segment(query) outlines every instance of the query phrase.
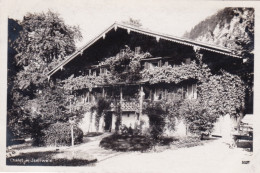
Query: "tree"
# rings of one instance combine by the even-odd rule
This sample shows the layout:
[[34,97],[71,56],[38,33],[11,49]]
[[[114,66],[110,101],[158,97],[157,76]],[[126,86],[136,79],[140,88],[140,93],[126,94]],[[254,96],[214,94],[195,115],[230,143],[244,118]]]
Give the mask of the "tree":
[[[65,91],[62,87],[57,86],[54,88],[46,87],[42,92],[37,93],[35,99],[28,100],[24,108],[27,113],[28,111],[27,118],[29,120],[30,126],[29,131],[32,136],[35,145],[41,145],[44,143],[44,139],[47,138],[45,133],[46,131],[51,132],[56,126],[55,124],[63,123],[64,125],[68,125],[69,119],[73,117],[76,125],[82,119],[85,112],[84,108],[74,109],[73,110],[72,105],[74,105],[75,99],[74,95],[70,94],[71,93]],[[53,133],[52,136],[58,138],[58,137],[59,133]]]
[[[67,56],[71,54],[76,50],[75,41],[82,38],[81,33],[78,27],[66,25],[63,20],[58,14],[50,11],[46,13],[28,13],[19,24],[22,28],[17,39],[11,45],[17,53],[14,58],[16,65],[19,70],[16,74],[13,79],[14,82],[12,88],[9,84],[10,89],[9,92],[13,102],[8,111],[8,127],[19,134],[26,129],[24,129],[23,123],[27,123],[29,127],[33,116],[31,104],[34,103],[43,108],[45,105],[46,109],[40,109],[39,113],[42,116],[45,124],[45,114],[48,118],[51,113],[54,118],[56,111],[51,111],[50,107],[54,106],[53,101],[48,102],[48,97],[43,97],[41,94],[51,95],[59,91],[53,91],[57,88],[49,88],[49,83],[46,76],[47,72],[54,66],[60,62]],[[17,127],[18,121],[19,121],[21,125]],[[57,95],[59,98],[61,95]]]
[[46,13],[35,13],[33,14],[29,13],[25,16],[20,24],[24,29],[20,32],[20,36],[16,40],[13,45],[18,54],[15,56],[16,64],[22,66],[23,69],[19,75],[19,77],[25,76],[20,82],[18,86],[23,89],[28,87],[32,84],[39,87],[43,82],[43,77],[53,66],[61,61],[68,55],[72,54],[76,50],[75,41],[82,38],[81,33],[78,27],[66,25],[63,20],[58,14],[50,11]]

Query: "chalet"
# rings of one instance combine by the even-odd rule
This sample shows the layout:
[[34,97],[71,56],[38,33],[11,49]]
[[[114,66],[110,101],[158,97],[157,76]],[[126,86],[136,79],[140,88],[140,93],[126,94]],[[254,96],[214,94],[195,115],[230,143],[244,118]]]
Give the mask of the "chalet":
[[[181,97],[189,99],[197,99],[197,85],[196,74],[192,71],[194,64],[200,60],[207,64],[213,72],[217,73],[220,69],[224,69],[230,72],[234,72],[239,69],[239,65],[243,62],[242,58],[234,54],[232,50],[211,45],[197,42],[186,39],[159,33],[133,26],[120,23],[114,23],[103,32],[62,62],[48,73],[48,79],[55,83],[66,79],[73,76],[75,84],[80,75],[84,77],[85,83],[79,83],[77,88],[70,88],[75,91],[77,99],[77,105],[93,106],[99,98],[115,98],[111,103],[111,108],[110,112],[105,120],[101,121],[99,130],[103,131],[115,129],[115,117],[114,112],[116,99],[120,104],[122,116],[122,123],[132,127],[137,121],[142,120],[148,125],[148,118],[142,111],[148,101],[153,102],[161,100],[169,101]],[[123,57],[129,50],[132,55],[141,54],[144,56],[139,59],[140,65],[139,72],[144,77],[133,80],[129,80],[130,70],[129,64],[124,64],[120,72],[124,77],[119,80],[115,74],[111,73],[111,62],[118,57]],[[170,80],[169,80],[157,74],[153,74],[156,70],[159,74],[163,69],[160,67],[170,67],[177,70]],[[85,114],[89,116],[86,120],[88,124],[87,131],[93,130],[94,119],[89,114]],[[187,74],[179,73],[180,70],[187,71]]]

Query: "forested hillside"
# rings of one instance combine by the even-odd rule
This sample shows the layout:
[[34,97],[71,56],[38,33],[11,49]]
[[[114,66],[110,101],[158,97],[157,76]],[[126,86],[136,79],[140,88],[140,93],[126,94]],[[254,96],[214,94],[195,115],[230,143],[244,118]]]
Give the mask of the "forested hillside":
[[229,48],[236,51],[240,54],[244,54],[244,51],[249,51],[247,52],[252,53],[254,46],[254,8],[226,8],[219,11],[214,15],[209,17],[195,26],[191,31],[184,34],[184,37],[194,40]]

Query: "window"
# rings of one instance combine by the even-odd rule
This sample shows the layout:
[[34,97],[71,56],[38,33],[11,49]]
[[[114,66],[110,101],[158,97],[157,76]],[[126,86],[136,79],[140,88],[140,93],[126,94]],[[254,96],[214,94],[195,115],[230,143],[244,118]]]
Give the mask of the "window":
[[193,98],[196,99],[197,99],[197,84],[193,84],[192,86],[193,90]]
[[161,67],[162,65],[162,60],[159,60],[158,63],[158,67]]
[[125,55],[125,51],[126,50],[122,49],[120,51],[120,56],[124,56]]
[[191,62],[191,58],[186,58],[185,60],[185,64],[190,64]]
[[187,86],[187,98],[190,99],[197,99],[197,85],[195,84],[190,84],[188,85]]
[[144,69],[148,69],[148,63],[146,61],[144,64]]
[[135,47],[135,54],[139,54],[141,50],[141,49],[140,45],[139,47]]
[[188,99],[192,99],[193,97],[193,90],[192,85],[187,85],[187,97]]
[[105,68],[100,68],[100,73],[103,74],[107,74],[107,69]]
[[187,98],[187,87],[183,86],[185,87],[182,87],[182,98],[185,99]]
[[96,76],[96,70],[94,70],[93,73],[94,76]]

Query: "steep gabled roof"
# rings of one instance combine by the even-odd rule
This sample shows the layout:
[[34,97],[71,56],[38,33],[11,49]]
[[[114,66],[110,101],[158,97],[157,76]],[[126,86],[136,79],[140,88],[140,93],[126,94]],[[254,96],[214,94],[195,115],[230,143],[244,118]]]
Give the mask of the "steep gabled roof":
[[85,45],[78,50],[76,51],[70,56],[58,65],[52,70],[47,74],[49,78],[51,76],[58,71],[58,70],[63,68],[63,66],[70,62],[73,59],[79,55],[83,53],[83,51],[87,49],[89,47],[102,37],[105,38],[106,34],[107,33],[112,30],[117,30],[117,28],[126,29],[128,33],[133,32],[134,32],[154,37],[159,41],[161,39],[167,40],[173,42],[181,44],[195,47],[209,51],[218,53],[223,54],[225,55],[239,58],[239,56],[235,55],[232,50],[225,48],[208,44],[203,43],[183,38],[173,36],[152,31],[148,29],[139,28],[134,26],[115,22],[114,24],[109,27],[103,32],[90,41]]

